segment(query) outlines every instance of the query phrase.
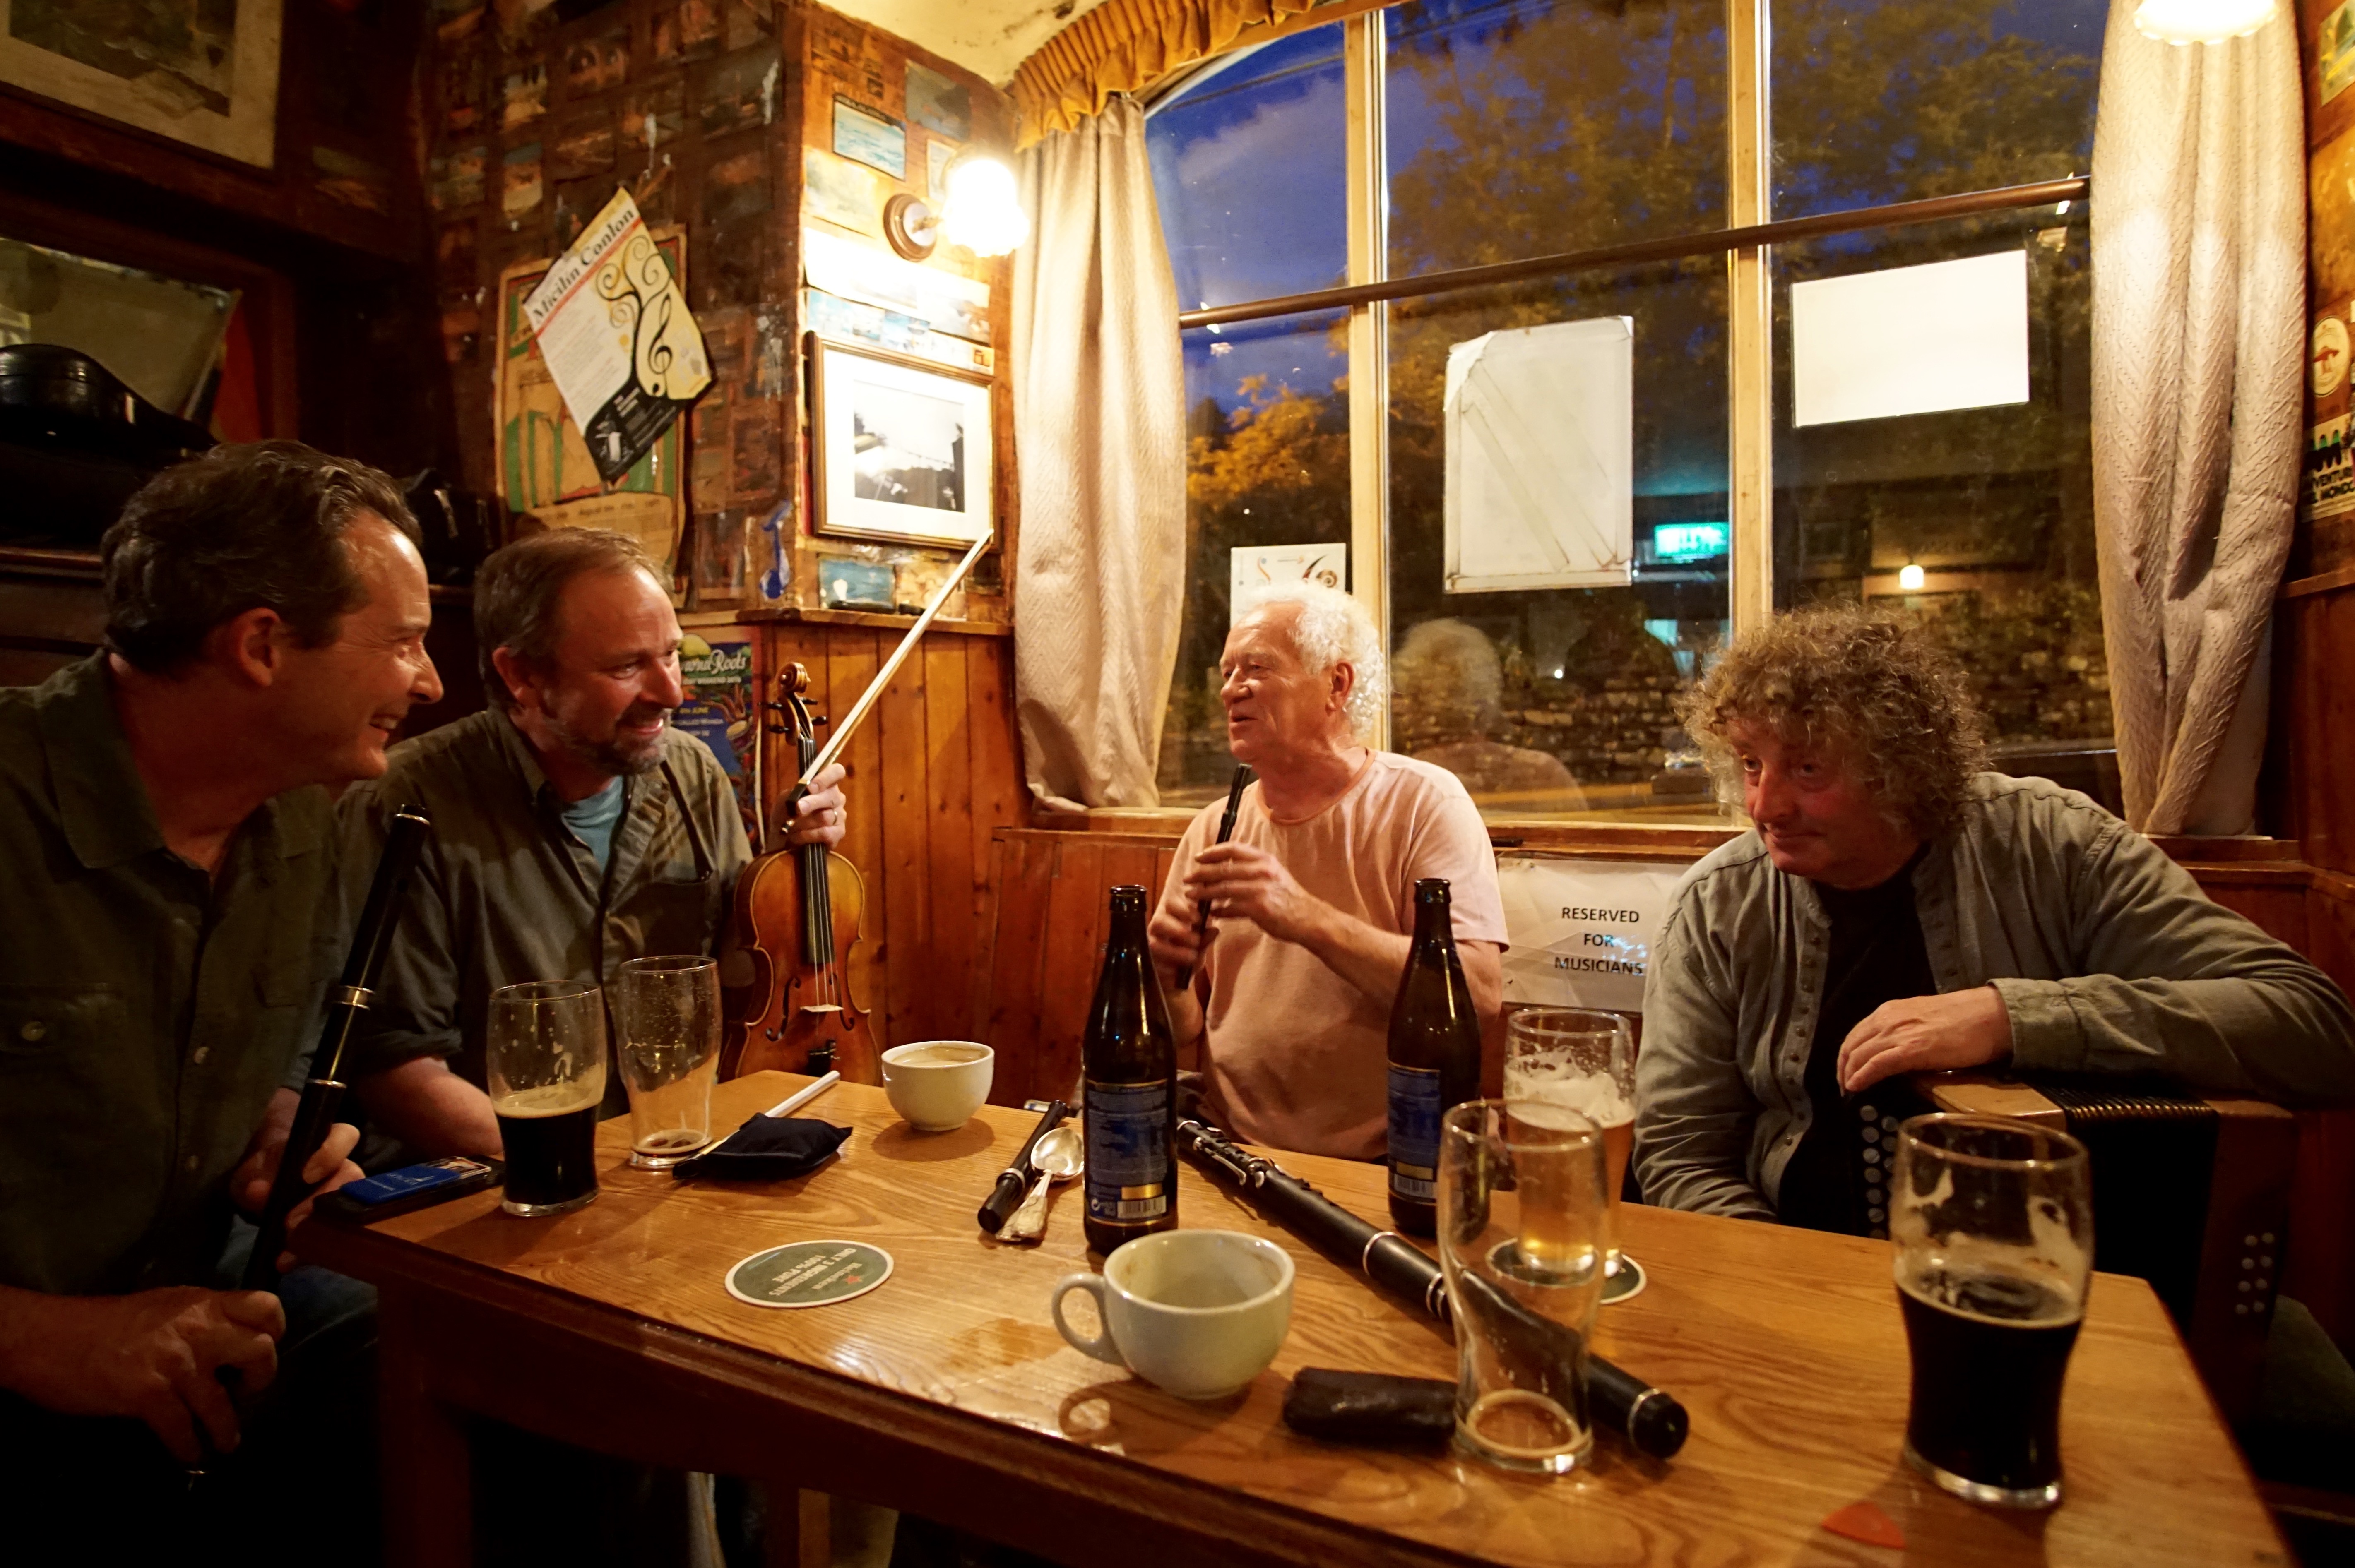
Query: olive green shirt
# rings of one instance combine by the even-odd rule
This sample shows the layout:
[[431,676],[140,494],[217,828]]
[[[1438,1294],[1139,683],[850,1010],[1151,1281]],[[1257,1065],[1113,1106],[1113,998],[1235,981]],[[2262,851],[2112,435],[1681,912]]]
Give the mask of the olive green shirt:
[[112,704],[112,679],[103,654],[62,670],[41,687],[0,690],[0,1284],[54,1294],[101,1294],[210,1280],[230,1217],[227,1178],[246,1150],[269,1102],[310,1043],[333,939],[318,922],[329,879],[329,800],[317,787],[288,792],[264,804],[235,832],[215,877],[169,851]]
[[349,789],[337,806],[347,910],[357,907],[390,814],[405,804],[422,808],[433,823],[369,1012],[360,1022],[346,1073],[357,1076],[429,1054],[451,1059],[453,1069],[479,1086],[491,992],[524,981],[591,978],[608,984],[621,962],[638,956],[711,952],[725,926],[736,877],[751,859],[751,846],[730,783],[701,740],[666,728],[661,757],[678,789],[675,793],[662,768],[623,779],[626,800],[605,866],[564,822],[560,802],[527,744],[503,712],[492,708],[394,747],[386,776]]

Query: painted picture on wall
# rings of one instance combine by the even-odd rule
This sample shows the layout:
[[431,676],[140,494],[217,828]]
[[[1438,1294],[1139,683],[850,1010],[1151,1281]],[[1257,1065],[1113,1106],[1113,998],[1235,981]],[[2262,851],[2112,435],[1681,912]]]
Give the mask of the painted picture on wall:
[[181,0],[174,5],[137,0],[9,0],[0,7],[0,81],[226,157],[266,167],[273,164],[282,0]]
[[[496,302],[500,336],[493,387],[499,493],[513,511],[529,515],[537,526],[602,526],[629,534],[667,568],[676,559],[687,509],[683,485],[686,421],[673,421],[628,471],[608,486],[549,369],[532,328],[526,301],[545,280],[554,261],[538,260],[511,265],[501,272]],[[685,234],[679,229],[664,229],[652,236],[675,275],[685,278]]]
[[821,534],[939,545],[969,545],[990,532],[993,453],[988,381],[953,376],[912,357],[826,342],[812,334],[809,338],[816,455],[817,529]]

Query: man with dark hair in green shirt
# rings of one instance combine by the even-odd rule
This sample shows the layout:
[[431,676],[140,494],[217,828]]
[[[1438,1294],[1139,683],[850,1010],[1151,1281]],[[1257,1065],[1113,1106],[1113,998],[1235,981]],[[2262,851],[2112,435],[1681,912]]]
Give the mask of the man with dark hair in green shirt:
[[[233,1207],[259,1208],[282,1149],[297,1097],[289,1089],[316,1014],[335,933],[321,918],[331,877],[330,802],[323,787],[382,773],[386,744],[412,705],[442,695],[424,642],[431,609],[415,524],[385,475],[289,441],[221,449],[161,476],[134,497],[103,541],[107,649],[37,687],[0,693],[0,1503],[12,1547],[67,1528],[82,1561],[105,1560],[170,1538],[186,1524],[171,1494],[189,1492],[185,1468],[240,1447],[241,1402],[269,1389],[288,1321],[278,1296],[216,1288]],[[356,1134],[339,1126],[304,1173],[323,1189],[357,1173],[346,1160]],[[221,1486],[269,1487],[229,1464]]]

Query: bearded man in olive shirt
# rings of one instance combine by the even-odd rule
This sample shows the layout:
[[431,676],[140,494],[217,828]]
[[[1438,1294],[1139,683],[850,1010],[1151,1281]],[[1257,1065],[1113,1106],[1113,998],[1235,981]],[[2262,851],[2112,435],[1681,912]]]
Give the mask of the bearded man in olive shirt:
[[[423,642],[431,610],[414,524],[385,475],[287,441],[225,448],[165,474],[134,497],[103,542],[107,649],[35,688],[0,692],[0,1515],[12,1547],[68,1527],[85,1561],[156,1539],[186,1464],[240,1447],[241,1411],[217,1373],[235,1372],[248,1397],[270,1385],[287,1322],[276,1296],[214,1288],[233,1203],[254,1210],[265,1198],[297,1099],[287,1085],[312,1037],[335,935],[319,918],[330,877],[328,785],[381,772],[387,740],[412,705],[442,694]],[[353,1128],[337,1127],[305,1174],[330,1186],[349,1178]],[[325,1449],[357,1435],[317,1432],[305,1440]]]
[[[684,697],[679,663],[682,633],[654,562],[625,535],[566,527],[519,539],[485,560],[474,582],[475,627],[490,708],[396,747],[384,777],[349,790],[337,805],[348,910],[365,891],[364,874],[396,809],[421,805],[437,828],[421,857],[408,916],[392,937],[378,1000],[357,1027],[350,1072],[368,1116],[416,1154],[499,1154],[502,1141],[484,1083],[484,1036],[493,991],[523,981],[582,978],[608,985],[621,963],[634,957],[718,952],[728,932],[735,881],[753,853],[731,787],[709,747],[668,722]],[[832,843],[844,835],[838,766],[797,804],[790,842]],[[619,1074],[610,1074],[608,1105],[618,1109]]]

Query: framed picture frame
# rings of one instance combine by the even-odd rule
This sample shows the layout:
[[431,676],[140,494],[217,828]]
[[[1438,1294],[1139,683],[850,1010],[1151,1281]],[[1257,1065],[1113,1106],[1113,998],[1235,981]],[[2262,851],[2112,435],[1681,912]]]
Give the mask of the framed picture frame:
[[992,533],[995,473],[990,379],[959,374],[929,361],[869,346],[835,343],[812,334],[806,338],[811,383],[815,532],[825,535],[950,546],[967,546]]
[[281,0],[218,0],[206,5],[77,6],[69,0],[0,0],[0,81],[229,159],[267,168],[273,164],[282,24]]

